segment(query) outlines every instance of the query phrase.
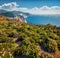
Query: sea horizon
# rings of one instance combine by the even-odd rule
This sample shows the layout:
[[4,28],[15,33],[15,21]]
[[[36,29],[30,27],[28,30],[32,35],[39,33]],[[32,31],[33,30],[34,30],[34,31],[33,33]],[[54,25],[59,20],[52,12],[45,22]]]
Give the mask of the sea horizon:
[[32,24],[39,25],[43,25],[50,24],[55,25],[59,27],[60,25],[60,15],[31,15],[26,18],[27,23]]

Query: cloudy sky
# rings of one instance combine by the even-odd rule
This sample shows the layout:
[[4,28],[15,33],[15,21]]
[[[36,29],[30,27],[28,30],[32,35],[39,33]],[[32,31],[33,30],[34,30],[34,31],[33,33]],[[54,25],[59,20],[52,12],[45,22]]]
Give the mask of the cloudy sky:
[[0,0],[0,9],[8,10],[9,11],[14,11],[12,10],[18,11],[27,12],[33,14],[37,15],[35,14],[40,15],[51,15],[60,14],[60,0]]

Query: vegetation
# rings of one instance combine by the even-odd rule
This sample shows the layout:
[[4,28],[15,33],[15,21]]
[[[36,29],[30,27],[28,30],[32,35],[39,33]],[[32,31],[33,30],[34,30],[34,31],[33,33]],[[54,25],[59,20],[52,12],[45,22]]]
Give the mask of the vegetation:
[[[46,25],[33,25],[18,21],[19,20],[11,20],[3,16],[0,16],[0,58],[24,58],[22,57],[29,58],[56,58],[53,56],[56,56],[55,52],[56,54],[56,52],[59,53],[56,51],[60,51],[60,29],[57,29],[59,28],[50,24]],[[60,58],[59,54],[58,57],[59,58]]]

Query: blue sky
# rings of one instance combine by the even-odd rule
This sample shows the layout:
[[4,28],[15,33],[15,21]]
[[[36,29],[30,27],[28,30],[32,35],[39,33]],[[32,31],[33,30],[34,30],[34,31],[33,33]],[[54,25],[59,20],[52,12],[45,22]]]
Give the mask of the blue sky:
[[0,9],[11,10],[15,10],[24,12],[28,12],[34,14],[60,14],[60,0],[0,0]]
[[17,2],[20,6],[21,7],[33,8],[34,7],[40,7],[45,5],[50,6],[60,6],[60,0],[0,0],[0,5],[4,4],[5,3]]

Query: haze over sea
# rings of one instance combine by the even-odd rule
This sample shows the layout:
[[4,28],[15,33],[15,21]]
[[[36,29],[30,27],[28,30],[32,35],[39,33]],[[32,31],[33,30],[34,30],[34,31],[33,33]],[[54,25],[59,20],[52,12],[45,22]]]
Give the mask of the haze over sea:
[[60,15],[32,15],[28,17],[27,16],[26,20],[28,23],[33,24],[39,24],[37,25],[43,24],[41,25],[52,24],[58,26],[60,26]]

